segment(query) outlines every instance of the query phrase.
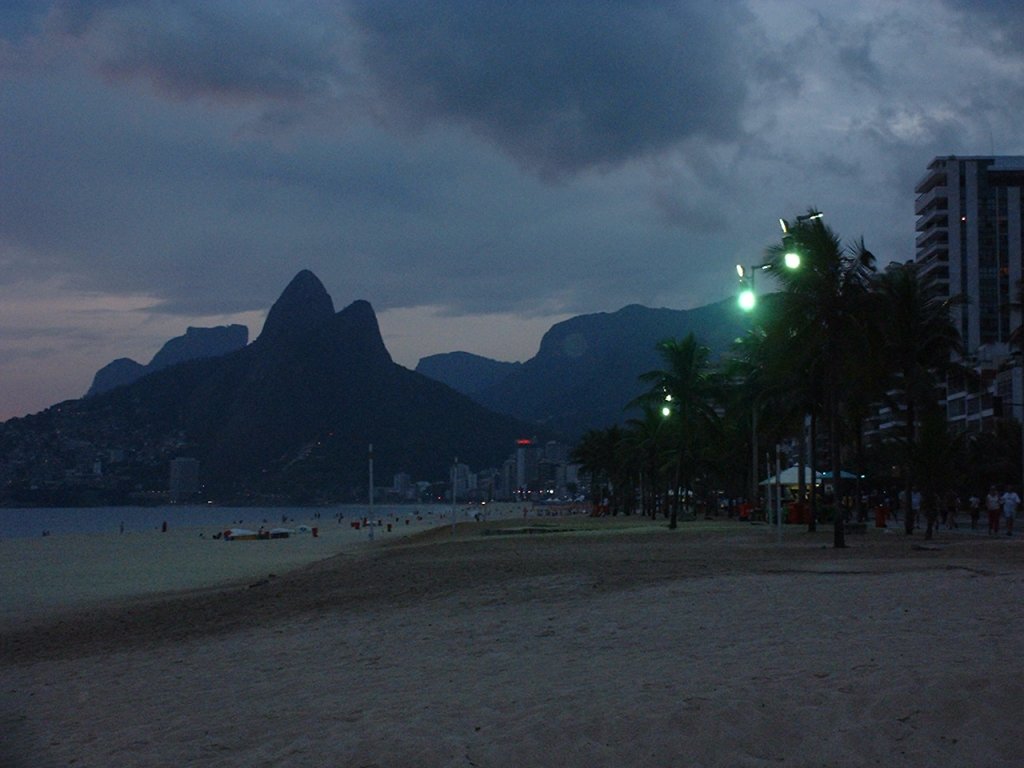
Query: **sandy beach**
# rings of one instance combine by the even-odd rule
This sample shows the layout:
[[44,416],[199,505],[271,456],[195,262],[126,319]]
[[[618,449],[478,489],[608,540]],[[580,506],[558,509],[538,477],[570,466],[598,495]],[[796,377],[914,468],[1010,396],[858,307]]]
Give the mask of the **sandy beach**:
[[[10,599],[0,640],[1,766],[679,766],[1018,766],[1024,753],[1019,707],[1024,698],[1020,638],[1024,636],[1024,546],[1017,540],[941,531],[933,542],[877,530],[851,536],[848,550],[831,549],[831,531],[788,530],[781,546],[767,528],[724,521],[685,523],[675,532],[645,520],[569,518],[465,524],[352,547],[335,542],[332,556],[275,563],[274,578],[255,574],[142,592],[114,584],[85,600],[38,596],[20,608]],[[182,547],[171,570],[201,570],[202,548]],[[42,546],[35,541],[3,542],[5,563],[18,548]]]

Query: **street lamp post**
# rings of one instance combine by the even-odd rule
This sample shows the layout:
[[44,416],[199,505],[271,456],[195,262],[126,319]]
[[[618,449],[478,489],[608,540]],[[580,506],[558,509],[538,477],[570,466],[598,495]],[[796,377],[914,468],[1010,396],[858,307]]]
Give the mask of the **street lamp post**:
[[[669,528],[674,530],[677,526],[677,518],[681,501],[680,502],[681,495],[686,490],[681,488],[681,478],[677,468],[673,489],[669,491],[672,496]],[[666,389],[661,410],[661,413],[664,418],[670,418],[676,408],[672,394]],[[680,464],[682,461],[682,454],[680,454]],[[683,450],[682,444],[679,450]]]
[[452,470],[452,482],[451,489],[452,497],[451,520],[451,535],[454,536],[456,527],[457,484],[458,478],[458,460],[456,456],[453,461]]
[[374,483],[373,454],[373,443],[368,445],[368,484],[369,488],[368,499],[368,537],[370,541],[374,541],[374,528],[375,524],[374,513]]
[[[752,312],[757,306],[756,275],[759,271],[765,271],[779,267],[778,261],[770,261],[748,266],[736,265],[736,270],[742,286],[738,300],[740,308],[745,312]],[[797,270],[801,265],[801,256],[787,221],[780,218],[779,223],[782,230],[782,253],[781,264],[790,270]],[[752,404],[752,443],[751,504],[758,498],[758,459],[757,414],[756,404]],[[798,226],[814,219],[819,219],[824,215],[820,212],[816,211],[797,217]]]

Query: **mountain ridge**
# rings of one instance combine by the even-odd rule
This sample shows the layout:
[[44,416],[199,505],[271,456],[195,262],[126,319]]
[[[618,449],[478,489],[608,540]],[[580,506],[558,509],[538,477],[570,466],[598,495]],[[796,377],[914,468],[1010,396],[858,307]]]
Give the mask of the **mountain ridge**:
[[427,480],[446,477],[454,457],[479,468],[499,466],[514,448],[516,440],[535,432],[530,425],[487,409],[449,387],[394,363],[384,344],[372,305],[359,299],[336,313],[319,279],[305,271],[296,276],[271,308],[263,331],[254,343],[226,355],[192,360],[154,372],[130,384],[91,397],[59,403],[37,414],[0,423],[0,462],[16,480],[7,486],[24,492],[27,503],[39,503],[42,490],[76,476],[85,478],[102,460],[110,469],[80,485],[105,489],[98,502],[166,490],[170,461],[182,457],[198,459],[205,497],[237,503],[274,499],[300,503],[327,499],[357,501],[367,498],[367,450],[373,443],[381,479],[402,471]]
[[94,396],[121,386],[128,385],[149,374],[180,363],[207,357],[218,357],[245,347],[248,342],[248,328],[238,323],[224,326],[206,327],[188,327],[185,334],[171,339],[164,343],[148,364],[143,365],[127,357],[118,358],[97,371],[85,396]]
[[[460,358],[433,356],[423,372],[439,378],[489,408],[576,438],[589,428],[602,428],[628,419],[625,406],[644,390],[638,375],[663,365],[655,347],[660,340],[683,337],[691,332],[718,357],[749,327],[749,318],[738,310],[733,300],[725,300],[685,311],[630,304],[616,311],[579,315],[553,325],[543,336],[537,354],[482,388],[459,381],[459,366],[445,368],[446,363]],[[474,363],[479,367],[500,362],[481,358]]]

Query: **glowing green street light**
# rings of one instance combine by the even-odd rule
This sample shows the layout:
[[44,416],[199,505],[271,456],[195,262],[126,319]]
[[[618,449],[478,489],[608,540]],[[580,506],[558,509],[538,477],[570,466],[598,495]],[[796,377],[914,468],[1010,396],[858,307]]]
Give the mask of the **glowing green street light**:
[[753,287],[753,272],[751,272],[751,278],[749,282],[745,279],[745,272],[742,265],[737,265],[737,270],[743,286],[739,295],[738,300],[740,308],[746,312],[752,311],[756,305],[756,294]]
[[758,269],[767,269],[771,265],[761,264],[746,269],[741,265],[736,265],[736,270],[741,282],[741,290],[738,297],[739,307],[745,312],[751,312],[756,306],[757,302],[755,276]]
[[[783,249],[784,247],[783,261],[786,267],[790,269],[795,269],[799,268],[801,261],[800,255],[796,248],[793,237],[789,230],[789,225],[785,219],[780,218],[779,221],[782,231]],[[798,217],[798,221],[803,221],[806,217]],[[818,218],[822,214],[818,214],[813,218]]]
[[[741,282],[741,290],[738,297],[739,307],[745,312],[751,312],[756,306],[757,302],[755,277],[758,270],[767,270],[772,268],[776,265],[772,263],[763,263],[745,268],[741,265],[737,265],[736,269]],[[779,221],[782,231],[783,252],[782,263],[789,271],[799,269],[801,265],[801,257],[793,235],[786,220],[780,218]],[[797,217],[798,226],[808,221],[822,218],[823,214],[816,211],[810,214]]]

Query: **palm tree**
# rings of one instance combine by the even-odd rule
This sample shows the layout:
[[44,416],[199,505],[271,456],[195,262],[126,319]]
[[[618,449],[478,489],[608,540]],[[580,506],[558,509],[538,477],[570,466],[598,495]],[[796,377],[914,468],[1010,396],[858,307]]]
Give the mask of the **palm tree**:
[[650,402],[642,402],[642,416],[627,420],[623,443],[623,448],[631,454],[638,468],[642,513],[649,513],[653,519],[661,505],[659,501],[665,488],[663,467],[667,433],[666,428],[666,421],[658,407]]
[[[771,297],[772,301],[764,301],[763,325],[757,326],[733,344],[728,370],[735,381],[745,409],[752,415],[752,426],[757,425],[758,431],[775,437],[777,442],[786,436],[796,435],[801,446],[799,466],[799,497],[802,501],[807,495],[805,472],[804,418],[815,411],[819,387],[813,369],[796,369],[791,366],[792,354],[787,354],[788,332],[776,319],[777,297]],[[758,496],[757,477],[752,477],[752,499]],[[809,530],[815,530],[815,514],[809,517]],[[756,452],[758,436],[753,434],[753,447]]]
[[651,388],[645,397],[648,402],[661,404],[668,409],[667,416],[676,435],[674,444],[675,458],[675,482],[676,494],[672,507],[669,528],[676,529],[680,496],[691,492],[697,470],[700,465],[702,436],[712,429],[717,420],[714,404],[719,388],[710,366],[710,350],[696,340],[695,334],[691,333],[681,340],[667,339],[656,346],[666,367],[641,374],[640,379],[650,384]]
[[748,497],[750,505],[757,506],[759,493],[759,473],[758,426],[764,423],[763,417],[765,394],[770,388],[768,363],[770,356],[767,350],[768,342],[763,326],[755,326],[744,336],[735,340],[725,367],[725,377],[731,385],[728,390],[729,397],[729,411],[741,411],[749,424],[750,441],[748,446],[751,456]]
[[920,440],[914,455],[912,464],[915,477],[919,479],[923,490],[921,508],[926,520],[925,539],[932,539],[939,507],[946,494],[955,491],[964,465],[965,448],[968,441],[966,435],[951,435],[943,410],[936,408],[929,408],[926,414],[922,415],[918,428]]
[[[773,321],[774,333],[781,339],[787,366],[792,370],[811,372],[821,382],[833,479],[838,490],[842,441],[841,420],[845,405],[853,389],[851,372],[867,354],[863,329],[868,326],[868,287],[875,257],[860,244],[844,249],[838,237],[813,209],[789,232],[803,260],[798,270],[774,269],[783,289],[779,297],[778,314]],[[837,506],[834,529],[834,547],[845,547],[844,521]],[[767,249],[767,262],[775,267],[781,264],[784,254],[783,246],[777,245]]]
[[[884,330],[884,357],[889,371],[888,384],[890,398],[896,409],[902,408],[904,419],[905,462],[904,475],[905,533],[912,534],[914,527],[911,498],[915,483],[913,470],[920,446],[917,433],[920,419],[926,411],[938,410],[941,399],[941,384],[946,373],[955,368],[953,356],[963,353],[963,343],[951,313],[953,306],[962,300],[958,297],[946,298],[933,291],[931,281],[922,277],[916,264],[910,263],[892,266],[877,276],[874,288],[880,300],[878,320]],[[925,487],[924,496],[928,497],[934,491]]]
[[593,429],[586,432],[571,452],[573,460],[579,463],[582,470],[591,476],[591,485],[592,497],[595,504],[599,503],[603,488],[607,490],[609,497],[620,488],[622,476],[622,465],[619,452],[623,437],[623,430],[617,424],[605,429]]

